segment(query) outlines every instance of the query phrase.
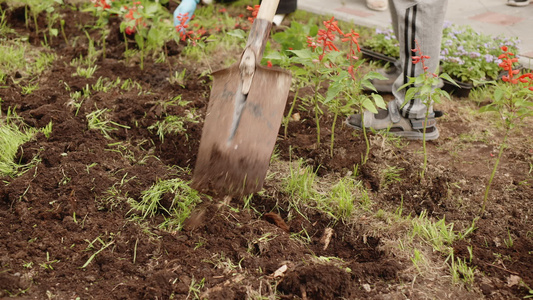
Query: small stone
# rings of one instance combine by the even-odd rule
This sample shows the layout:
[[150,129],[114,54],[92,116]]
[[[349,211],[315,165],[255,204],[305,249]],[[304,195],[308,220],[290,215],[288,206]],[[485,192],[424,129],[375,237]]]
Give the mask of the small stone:
[[369,284],[363,284],[362,286],[365,291],[367,292],[371,292],[371,288]]
[[292,115],[291,118],[293,121],[300,121],[301,117],[299,113],[296,113]]

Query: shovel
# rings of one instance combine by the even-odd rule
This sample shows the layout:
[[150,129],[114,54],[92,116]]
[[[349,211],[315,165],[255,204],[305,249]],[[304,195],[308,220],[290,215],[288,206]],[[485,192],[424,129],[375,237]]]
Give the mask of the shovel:
[[193,176],[192,186],[199,191],[212,191],[220,195],[244,195],[256,192],[262,188],[283,116],[291,81],[291,74],[285,70],[263,67],[260,63],[265,45],[269,35],[273,19],[279,0],[262,1],[257,17],[254,21],[244,50],[238,62],[228,68],[212,72],[214,78]]

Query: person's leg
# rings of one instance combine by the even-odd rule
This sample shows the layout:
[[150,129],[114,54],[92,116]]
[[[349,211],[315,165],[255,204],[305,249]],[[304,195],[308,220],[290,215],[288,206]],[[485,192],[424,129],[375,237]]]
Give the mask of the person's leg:
[[[418,1],[408,0],[390,0],[390,4],[391,15],[393,22],[393,28],[400,44],[400,65],[402,69],[402,73],[394,83],[392,90],[395,97],[397,106],[400,108],[404,101],[405,89],[397,91],[400,87],[409,81],[409,77],[415,77],[424,72],[422,64],[413,64],[411,58],[414,54],[411,50],[417,48],[415,41],[419,43],[422,53],[431,57],[424,62],[430,72],[438,72],[443,23],[448,0],[422,0]],[[416,118],[420,119],[425,117],[427,107],[418,99],[413,99],[400,109],[401,115],[406,118]],[[429,107],[430,113],[432,113],[432,107]]]
[[[369,112],[362,114],[351,115],[346,122],[349,126],[360,129],[363,123],[365,127],[370,127],[377,130],[389,129],[391,133],[411,139],[421,139],[424,126],[423,122],[428,108],[418,99],[413,99],[402,107],[406,89],[398,91],[400,87],[409,81],[409,77],[416,77],[424,71],[422,65],[412,63],[413,49],[417,48],[415,40],[419,43],[423,54],[431,57],[425,63],[430,72],[436,72],[439,65],[439,59],[444,17],[447,4],[447,0],[391,0],[389,1],[394,30],[400,45],[400,57],[399,61],[400,75],[393,84],[392,90],[395,100],[390,102],[387,111],[382,111],[375,115]],[[426,140],[438,139],[439,135],[435,119],[440,113],[435,115],[430,105],[429,110],[430,118],[426,127]]]

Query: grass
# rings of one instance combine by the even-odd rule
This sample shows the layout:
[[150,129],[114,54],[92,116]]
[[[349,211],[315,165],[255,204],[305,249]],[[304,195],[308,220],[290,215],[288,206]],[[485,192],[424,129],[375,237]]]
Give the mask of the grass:
[[116,131],[120,128],[128,129],[131,127],[124,125],[120,124],[110,120],[107,114],[111,109],[103,108],[105,109],[98,109],[88,114],[87,114],[86,118],[88,123],[88,130],[99,130],[103,135],[106,139],[112,139],[110,134],[112,131]]
[[[140,201],[130,198],[127,200],[131,207],[130,213],[133,218],[139,220],[146,220],[160,214],[164,216],[164,221],[157,226],[170,231],[175,230],[182,230],[184,222],[189,216],[197,204],[201,202],[200,194],[195,190],[191,188],[187,182],[177,178],[165,180],[159,180],[147,190],[142,192]],[[162,197],[166,197],[164,203]]]
[[15,159],[21,145],[32,139],[36,133],[41,132],[48,136],[53,128],[51,122],[47,127],[40,129],[31,128],[21,123],[14,111],[9,109],[6,117],[4,118],[0,117],[0,175],[13,177],[23,173],[35,165],[39,161],[39,157],[34,157],[31,162],[24,164],[18,163]]

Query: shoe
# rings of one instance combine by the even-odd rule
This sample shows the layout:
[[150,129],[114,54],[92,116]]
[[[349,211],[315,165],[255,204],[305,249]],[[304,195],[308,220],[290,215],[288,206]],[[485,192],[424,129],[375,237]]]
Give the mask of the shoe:
[[388,9],[388,1],[386,0],[366,0],[367,7],[373,10],[380,11],[384,11]]
[[[394,65],[388,69],[382,68],[376,71],[388,79],[374,79],[370,80],[375,89],[379,93],[392,93],[392,88],[393,84],[396,80],[401,74],[401,69]],[[363,90],[370,92],[375,91],[364,86]]]
[[[376,71],[388,79],[374,79],[370,80],[375,89],[375,91],[367,87],[363,87],[363,90],[367,92],[390,93],[392,93],[392,89],[393,85],[396,80],[401,74],[401,68],[394,64],[389,69],[381,68]],[[444,84],[443,80],[439,78],[439,83],[437,88],[443,88]]]
[[[410,140],[422,140],[424,136],[423,132],[425,119],[408,119],[401,116],[395,103],[389,101],[388,110],[379,109],[377,115],[367,110],[363,113],[365,129],[366,128],[378,131],[386,131],[391,134],[409,139]],[[443,115],[441,111],[436,111],[429,116],[427,122],[425,140],[436,140],[439,136],[439,132],[436,126],[436,118]],[[362,114],[353,114],[348,117],[345,122],[350,127],[358,130],[362,130]]]
[[511,6],[520,7],[529,5],[531,1],[529,0],[508,0],[507,3],[507,5]]
[[277,26],[281,26],[280,25],[282,22],[285,16],[285,14],[277,14],[275,15],[274,15],[272,23]]

